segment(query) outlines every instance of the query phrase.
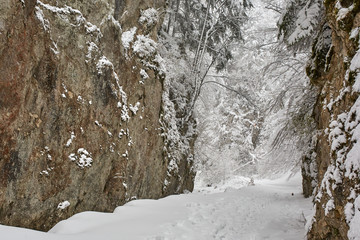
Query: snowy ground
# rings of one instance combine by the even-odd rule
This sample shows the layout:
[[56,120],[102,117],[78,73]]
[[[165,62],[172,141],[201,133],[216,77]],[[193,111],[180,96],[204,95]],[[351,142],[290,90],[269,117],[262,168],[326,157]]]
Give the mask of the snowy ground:
[[297,176],[289,181],[284,178],[277,180],[267,180],[255,181],[255,186],[242,187],[238,186],[227,187],[224,192],[216,192],[202,189],[193,193],[173,196],[158,200],[136,200],[116,209],[113,213],[86,212],[78,214],[58,224],[48,233],[39,232],[25,229],[4,226],[0,225],[0,233],[1,239],[52,240],[57,239],[61,240],[124,239],[143,239],[162,240],[169,239],[203,240],[216,239],[239,240],[268,239],[279,240],[304,239],[305,231],[304,227],[305,221],[304,216],[309,215],[312,207],[311,200],[302,198],[301,189],[301,177]]

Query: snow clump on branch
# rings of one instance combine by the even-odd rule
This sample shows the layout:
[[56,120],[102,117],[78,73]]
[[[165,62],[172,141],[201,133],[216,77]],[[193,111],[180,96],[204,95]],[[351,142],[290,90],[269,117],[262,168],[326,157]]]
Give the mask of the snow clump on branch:
[[155,55],[157,49],[157,45],[155,41],[154,41],[148,37],[143,35],[138,35],[136,40],[133,46],[133,51],[138,54],[139,57],[142,58],[147,58],[152,56]]
[[141,17],[139,19],[139,23],[142,24],[146,24],[147,27],[150,27],[155,25],[158,21],[158,11],[156,9],[152,8],[149,8],[141,12]]

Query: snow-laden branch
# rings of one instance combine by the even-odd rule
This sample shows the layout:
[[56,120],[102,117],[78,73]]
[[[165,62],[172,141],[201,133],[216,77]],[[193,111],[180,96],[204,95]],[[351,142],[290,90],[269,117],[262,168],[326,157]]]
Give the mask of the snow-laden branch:
[[257,107],[250,98],[239,91],[236,90],[226,85],[215,81],[210,80],[208,81],[204,81],[201,86],[202,86],[209,83],[216,84],[230,91],[234,92],[238,95],[247,100],[248,103],[257,109]]

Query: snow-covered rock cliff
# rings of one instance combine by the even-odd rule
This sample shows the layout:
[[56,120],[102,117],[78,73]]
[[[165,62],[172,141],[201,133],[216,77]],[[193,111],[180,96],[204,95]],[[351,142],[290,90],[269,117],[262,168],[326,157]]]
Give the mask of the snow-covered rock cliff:
[[132,199],[141,198],[154,198],[193,189],[193,177],[190,173],[192,162],[170,159],[164,148],[171,119],[164,119],[163,89],[164,73],[161,58],[157,50],[157,33],[161,25],[166,1],[113,1],[107,0],[85,1],[65,1],[45,0],[41,1],[1,0],[0,5],[0,172],[0,223],[46,230],[62,219],[68,218],[75,213],[88,210],[110,211]]

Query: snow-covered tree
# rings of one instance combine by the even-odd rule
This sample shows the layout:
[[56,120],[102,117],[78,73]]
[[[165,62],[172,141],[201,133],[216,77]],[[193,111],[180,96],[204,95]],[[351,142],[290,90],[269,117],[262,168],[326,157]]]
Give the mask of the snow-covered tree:
[[250,7],[251,3],[246,0],[239,1],[223,0],[219,1],[209,0],[204,1],[198,0],[174,0],[169,2],[169,9],[165,19],[160,38],[161,44],[160,51],[167,64],[165,86],[165,94],[163,95],[164,107],[172,110],[167,112],[173,114],[166,116],[168,128],[173,130],[173,140],[169,139],[169,145],[171,148],[184,149],[177,152],[184,155],[189,154],[190,158],[192,154],[187,149],[191,149],[195,139],[195,133],[196,123],[193,114],[194,107],[205,82],[207,76],[216,69],[219,71],[223,69],[232,56],[230,49],[231,43],[237,42],[242,39],[241,27],[247,17],[245,13],[245,9]]
[[[200,171],[199,179],[205,184],[217,184],[224,179],[225,174],[227,179],[237,175],[268,177],[275,177],[292,169],[297,172],[300,168],[301,160],[304,152],[308,147],[314,127],[311,115],[316,93],[315,89],[311,88],[305,72],[305,65],[310,55],[311,42],[298,47],[290,46],[284,37],[278,38],[279,26],[276,19],[282,19],[286,14],[280,12],[289,10],[284,1],[253,0],[254,8],[249,13],[249,21],[243,26],[243,43],[231,46],[234,58],[229,62],[227,71],[220,74],[212,72],[205,82],[217,81],[238,91],[240,95],[224,89],[219,89],[213,84],[206,84],[197,106],[199,135],[196,150]],[[302,31],[289,27],[289,33],[298,31],[299,36]],[[212,170],[214,166],[228,170]],[[309,34],[317,34],[315,30],[312,32],[305,29]],[[304,3],[304,7],[313,5]],[[304,41],[299,37],[297,41]]]
[[232,0],[223,0],[219,1],[211,0],[174,0],[169,3],[170,8],[169,13],[165,21],[165,32],[173,37],[179,43],[180,51],[186,56],[191,70],[190,74],[192,89],[191,97],[185,117],[185,121],[189,118],[193,111],[195,103],[200,94],[203,83],[210,69],[214,66],[218,72],[225,68],[226,64],[232,57],[230,49],[231,43],[242,39],[241,27],[247,18],[245,10],[253,5],[247,0],[236,1]]
[[312,45],[314,39],[320,30],[322,25],[321,23],[324,21],[324,6],[322,0],[289,0],[286,5],[286,7],[278,23],[279,27],[279,38],[295,51],[307,49]]

